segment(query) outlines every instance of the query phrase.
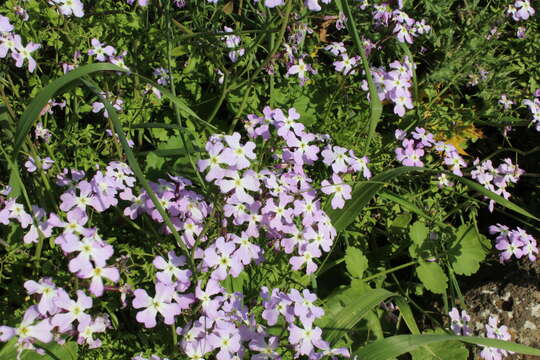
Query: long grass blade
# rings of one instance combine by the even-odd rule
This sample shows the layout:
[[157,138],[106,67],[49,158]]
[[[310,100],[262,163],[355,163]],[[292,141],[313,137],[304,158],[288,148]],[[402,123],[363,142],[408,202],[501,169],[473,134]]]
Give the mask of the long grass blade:
[[511,342],[487,338],[468,336],[442,335],[436,335],[426,334],[424,335],[398,335],[379,340],[364,347],[354,353],[359,359],[368,360],[385,360],[392,359],[429,344],[447,341],[459,341],[484,346],[494,347],[522,354],[540,356],[540,350],[527,346]]
[[71,85],[78,81],[83,77],[98,72],[105,72],[112,71],[126,73],[127,70],[113,64],[104,63],[92,64],[81,66],[71,71],[59,78],[49,84],[39,92],[26,109],[17,125],[12,156],[15,158],[20,150],[27,135],[35,122],[38,118],[40,113],[50,99],[68,90]]

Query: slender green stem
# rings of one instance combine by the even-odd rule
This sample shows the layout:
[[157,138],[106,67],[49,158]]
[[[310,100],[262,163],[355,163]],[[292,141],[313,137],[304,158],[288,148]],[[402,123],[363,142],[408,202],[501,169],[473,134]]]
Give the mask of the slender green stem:
[[376,86],[372,75],[370,66],[364,47],[357,30],[355,20],[347,0],[337,0],[338,5],[347,17],[347,27],[349,32],[353,37],[353,42],[360,55],[368,84],[370,99],[370,116],[368,138],[364,148],[363,155],[367,154],[372,137],[373,139],[377,124],[382,114],[382,104],[379,98]]
[[361,279],[366,282],[370,281],[379,277],[397,271],[417,264],[419,262],[416,260],[409,262],[395,267],[390,269],[385,270],[374,275]]
[[[171,54],[172,50],[171,46],[172,38],[171,20],[170,13],[170,1],[167,1],[166,9],[167,43],[167,55],[168,69],[170,80],[170,89],[174,97],[176,97],[176,92],[174,83],[174,79],[172,69],[172,65]],[[206,184],[201,175],[192,157],[188,142],[182,130],[179,131],[181,140],[186,151],[187,156],[190,163],[193,168],[201,186],[204,189],[206,189]],[[180,128],[184,127],[183,126],[181,119],[179,110],[175,102],[173,105],[176,119]]]
[[231,90],[234,90],[243,86],[247,82],[248,91],[246,90],[240,109],[237,113],[232,122],[229,128],[229,133],[233,132],[244,108],[247,101],[248,95],[251,90],[253,84],[259,73],[263,71],[273,58],[283,43],[284,37],[292,8],[292,0],[288,0],[283,16],[282,24],[277,37],[277,41],[275,42],[274,47],[268,54],[267,56],[261,64],[255,71],[249,79],[245,81],[235,85],[231,86]]

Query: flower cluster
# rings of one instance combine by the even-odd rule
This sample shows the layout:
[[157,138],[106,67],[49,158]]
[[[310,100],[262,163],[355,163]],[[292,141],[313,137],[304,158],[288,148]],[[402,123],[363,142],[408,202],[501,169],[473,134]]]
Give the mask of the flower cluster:
[[24,165],[27,170],[27,171],[31,173],[36,171],[38,169],[38,165],[42,170],[47,170],[51,168],[54,162],[50,157],[47,157],[42,159],[38,157],[37,160],[30,156]]
[[533,100],[527,99],[523,100],[523,104],[527,106],[528,106],[533,118],[532,119],[531,123],[535,126],[536,131],[540,132],[540,92],[538,91],[537,91]]
[[23,44],[21,36],[13,32],[14,28],[7,17],[0,15],[0,58],[5,58],[10,52],[12,58],[15,62],[15,67],[22,68],[25,61],[28,61],[28,68],[29,72],[33,72],[37,65],[37,63],[31,54],[41,47],[42,45],[30,42],[23,46]]
[[506,13],[510,16],[516,21],[526,20],[535,14],[535,9],[531,5],[529,0],[516,0],[514,3],[508,6]]
[[[388,100],[394,103],[394,113],[401,117],[405,115],[406,109],[413,109],[412,95],[410,89],[412,85],[413,70],[415,66],[406,56],[403,63],[396,60],[389,65],[391,70],[387,71],[384,67],[372,67],[371,72],[377,89],[377,93],[380,101]],[[367,80],[363,80],[361,86],[364,91],[368,91],[368,85]]]
[[[443,155],[443,163],[448,166],[453,173],[458,176],[463,176],[461,169],[467,164],[460,155],[455,147],[442,141],[435,141],[434,136],[423,128],[417,128],[411,134],[413,138],[407,138],[407,132],[400,130],[396,130],[395,135],[396,139],[402,141],[402,147],[395,148],[396,159],[406,166],[423,166],[422,158],[425,154],[426,149],[433,148]],[[442,185],[451,186],[444,173],[439,178]]]
[[12,338],[16,338],[16,345],[19,354],[24,350],[33,350],[39,353],[43,353],[42,349],[35,347],[36,340],[46,344],[56,338],[61,342],[60,335],[77,334],[77,343],[86,344],[91,348],[99,347],[102,341],[94,338],[94,334],[104,332],[111,326],[108,318],[104,316],[93,317],[86,312],[92,308],[93,303],[92,298],[88,296],[81,290],[77,290],[77,298],[71,298],[63,288],[57,287],[50,278],[43,278],[38,282],[31,280],[26,281],[24,286],[29,294],[39,299],[39,304],[30,306],[25,312],[22,320],[17,327],[0,326],[0,341],[8,341]]
[[[507,199],[511,196],[507,189],[512,183],[516,183],[524,172],[524,171],[517,166],[513,164],[511,158],[506,158],[499,166],[495,168],[491,160],[486,160],[481,163],[477,158],[473,163],[476,168],[471,173],[471,177],[482,185],[487,189]],[[496,201],[490,200],[489,209],[492,213]]]
[[489,226],[489,234],[498,234],[495,240],[496,242],[495,247],[501,252],[499,257],[501,263],[510,261],[513,255],[518,259],[526,256],[531,261],[535,261],[539,250],[538,249],[536,240],[524,230],[518,227],[511,231],[507,226],[499,224]]
[[[459,336],[469,336],[473,335],[469,324],[471,319],[468,313],[464,310],[460,313],[457,308],[452,308],[449,314],[451,323],[450,326],[454,333]],[[499,326],[498,325],[498,320],[497,316],[490,316],[487,324],[485,324],[487,338],[507,341],[511,341],[511,336],[506,325]],[[513,353],[513,352],[499,348],[483,346],[483,349],[480,354],[480,358],[487,360],[501,360],[506,356]]]
[[198,284],[195,295],[202,305],[202,317],[177,330],[178,334],[183,336],[181,347],[185,354],[191,359],[203,358],[212,352],[217,352],[216,359],[224,359],[243,358],[248,351],[252,354],[252,359],[280,359],[278,348],[286,338],[293,349],[296,357],[304,355],[311,359],[340,356],[350,357],[346,348],[332,349],[327,342],[322,339],[322,330],[314,325],[314,321],[324,315],[323,309],[315,304],[317,296],[306,289],[301,292],[295,289],[286,293],[277,288],[270,290],[263,286],[257,305],[263,308],[262,313],[258,312],[269,327],[285,322],[288,337],[277,337],[270,334],[263,323],[257,321],[258,315],[244,304],[243,294],[237,292],[228,293],[214,281],[210,279],[204,289]]
[[[489,338],[506,341],[511,341],[511,336],[508,330],[507,326],[503,325],[499,327],[498,324],[498,320],[497,316],[490,316],[488,322],[485,326],[486,330],[486,336]],[[501,360],[506,356],[513,353],[512,351],[491,347],[484,347],[480,354],[481,357],[486,360]]]
[[[228,54],[229,58],[233,63],[237,62],[239,58],[243,56],[245,52],[245,49],[240,47],[241,40],[240,36],[236,35],[225,35],[222,39],[228,49],[231,49]],[[227,33],[233,32],[232,28],[225,26],[223,30]]]
[[377,26],[383,26],[387,27],[393,24],[393,33],[400,42],[412,44],[413,42],[413,38],[421,34],[427,33],[432,30],[430,25],[426,24],[425,20],[417,21],[408,16],[408,14],[401,10],[401,6],[397,9],[393,10],[388,2],[383,2],[382,4],[373,4],[373,18]]

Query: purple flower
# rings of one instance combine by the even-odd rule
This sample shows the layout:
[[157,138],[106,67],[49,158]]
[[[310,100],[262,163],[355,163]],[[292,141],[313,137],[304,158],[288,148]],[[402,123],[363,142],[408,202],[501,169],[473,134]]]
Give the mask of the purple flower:
[[113,56],[116,52],[116,50],[112,46],[101,43],[98,39],[94,38],[90,41],[93,47],[92,49],[88,50],[88,54],[91,55],[95,55],[97,60],[101,62],[103,62],[107,60],[106,56]]
[[[315,71],[312,67],[312,66],[304,62],[303,58],[299,58],[296,64],[290,66],[286,74],[287,76],[294,75],[298,75],[299,81],[300,79],[300,84],[302,85],[307,81],[307,77],[306,75],[308,72],[315,73]],[[305,0],[308,1],[314,1],[316,2],[318,0]]]
[[96,348],[101,346],[101,341],[98,339],[94,339],[93,337],[95,333],[100,333],[105,332],[109,325],[109,321],[103,317],[97,317],[92,321],[90,317],[86,318],[86,317],[79,321],[78,329],[78,336],[77,343],[81,345],[87,343],[90,349]]
[[190,278],[192,274],[190,270],[182,269],[180,267],[186,265],[186,260],[185,256],[177,256],[174,251],[169,251],[167,255],[169,260],[165,260],[162,256],[157,256],[153,261],[153,265],[158,269],[163,271],[157,272],[156,276],[159,281],[165,284],[175,284],[175,282],[181,283],[183,288],[187,289],[191,283]]
[[9,34],[5,35],[0,34],[0,58],[5,58],[10,50],[12,52],[15,52],[17,45],[21,43],[21,39],[20,35],[19,35],[8,33]]
[[37,243],[40,236],[43,236],[44,238],[48,238],[51,236],[53,227],[51,223],[46,218],[46,214],[44,210],[34,205],[32,207],[34,217],[37,224],[32,223],[28,232],[24,236],[23,240],[26,244],[31,243]]
[[324,310],[320,307],[313,304],[317,299],[317,295],[308,291],[310,290],[304,289],[301,294],[297,289],[292,289],[288,295],[290,299],[294,302],[294,314],[299,317],[300,321],[304,324],[308,323],[312,323],[316,319],[322,317],[324,314]]
[[[29,157],[27,162],[26,160],[24,166],[26,167],[27,171],[31,173],[36,171],[37,170],[37,166],[36,161],[33,157]],[[41,166],[42,170],[47,170],[53,166],[51,165],[55,162],[54,161],[48,157],[42,159],[38,157],[38,161]]]
[[423,128],[416,127],[415,131],[411,133],[414,139],[419,140],[421,145],[425,147],[430,147],[434,145],[435,143],[434,139],[432,134],[428,132]]
[[54,3],[59,5],[59,7],[60,13],[66,16],[70,16],[73,15],[77,17],[83,17],[84,15],[84,11],[82,2],[79,0],[52,0]]
[[243,269],[242,263],[236,258],[231,255],[236,251],[236,245],[231,241],[226,241],[224,237],[219,237],[216,241],[214,245],[208,248],[204,252],[204,263],[209,267],[214,269],[211,276],[212,279],[220,280],[224,280],[229,274],[234,277],[237,277]]
[[345,75],[354,74],[355,72],[354,68],[355,68],[359,58],[358,56],[350,57],[345,53],[344,53],[342,54],[341,55],[342,59],[337,61],[333,62],[334,67],[337,72],[341,72]]
[[280,108],[273,111],[273,119],[275,120],[278,131],[277,130],[278,135],[287,140],[290,136],[295,134],[301,137],[305,128],[303,124],[296,122],[300,117],[300,115],[295,108],[289,108],[287,117]]
[[414,148],[413,142],[411,141],[404,140],[403,144],[405,148],[396,148],[395,152],[396,154],[396,159],[406,166],[415,166],[422,167],[424,163],[420,160],[424,154],[424,150],[421,148]]
[[285,4],[285,0],[264,0],[264,5],[269,8],[273,8],[279,6],[281,6]]
[[360,158],[357,158],[352,150],[349,150],[349,157],[347,160],[353,170],[357,172],[362,172],[362,176],[367,179],[371,178],[372,174],[367,165],[369,162],[368,156],[364,156]]
[[230,170],[225,173],[224,179],[219,180],[220,189],[222,193],[228,193],[232,190],[234,190],[234,194],[237,199],[242,202],[249,204],[253,203],[254,200],[252,196],[247,193],[247,191],[259,191],[259,182],[253,170],[245,171],[241,176],[240,171]]
[[523,252],[521,248],[524,245],[519,236],[512,232],[511,232],[509,236],[498,241],[495,247],[501,251],[500,256],[500,261],[503,262],[509,261],[513,254],[518,259],[523,256]]
[[109,279],[111,281],[116,283],[119,279],[119,272],[117,268],[111,267],[105,267],[105,260],[101,260],[100,257],[95,263],[95,267],[87,266],[82,268],[77,275],[78,276],[85,279],[91,278],[91,283],[89,289],[92,294],[98,297],[102,296],[104,288],[103,283],[103,278]]
[[332,42],[323,49],[327,51],[328,51],[334,56],[338,56],[341,54],[346,54],[346,49],[343,42]]
[[328,347],[328,344],[321,338],[322,330],[318,327],[314,328],[312,322],[303,322],[304,329],[292,324],[288,327],[289,333],[289,342],[294,345],[296,350],[299,355],[309,355],[313,351],[315,347],[320,349],[324,349]]
[[57,308],[55,301],[57,294],[57,289],[55,285],[50,278],[41,278],[39,283],[32,280],[29,280],[24,283],[24,286],[27,291],[29,295],[35,294],[39,294],[41,295],[39,304],[37,306],[39,313],[43,316],[56,314]]
[[80,322],[86,320],[90,320],[90,315],[89,315],[83,311],[92,308],[92,299],[81,290],[77,290],[77,301],[72,300],[69,296],[63,289],[59,289],[58,294],[55,300],[55,303],[58,308],[66,312],[58,313],[52,318],[51,322],[53,326],[58,326],[60,332],[65,332],[71,329],[71,324],[76,320]]
[[[94,197],[91,184],[86,181],[82,181],[77,184],[76,188],[67,191],[63,193],[60,197],[61,201],[60,208],[63,211],[68,212],[75,208],[83,212],[86,212],[86,207],[92,204]],[[77,189],[80,194],[77,195]]]
[[506,110],[510,109],[511,105],[515,104],[514,103],[514,102],[507,98],[506,94],[502,94],[500,97],[500,99],[498,101],[499,104],[503,105],[504,109]]
[[535,10],[531,5],[529,0],[517,0],[514,4],[515,10],[516,10],[514,14],[513,15],[514,20],[518,21],[521,20],[526,20],[531,16],[535,15]]
[[457,308],[453,307],[449,313],[451,321],[451,328],[453,332],[457,335],[470,336],[472,332],[468,325],[469,320],[470,322],[470,317],[465,310],[462,310],[460,314]]
[[8,18],[5,16],[0,15],[0,33],[7,32],[11,32],[14,28],[10,23],[9,18]]
[[136,316],[137,321],[144,324],[146,328],[152,328],[156,326],[156,316],[159,312],[164,318],[165,324],[169,325],[174,324],[175,316],[179,315],[181,311],[180,306],[176,303],[172,302],[175,290],[171,285],[166,285],[159,282],[155,284],[156,297],[150,297],[144,289],[138,289],[134,291],[135,297],[133,301],[133,307],[136,309],[140,309],[144,308],[144,310],[138,312]]
[[105,243],[100,239],[96,231],[93,236],[86,236],[80,240],[75,237],[66,238],[64,243],[61,244],[63,250],[68,253],[79,251],[79,254],[70,261],[68,267],[71,272],[76,273],[82,270],[84,273],[88,273],[85,269],[92,268],[90,260],[97,264],[104,264],[104,262],[111,257],[114,251],[112,246]]
[[331,147],[329,146],[320,153],[323,157],[323,161],[326,165],[330,166],[331,164],[332,169],[335,174],[344,173],[348,171],[347,162],[350,162],[349,156],[347,154],[348,150],[342,147],[336,146]]
[[52,331],[53,327],[49,318],[40,321],[40,313],[35,305],[28,308],[25,312],[21,323],[15,328],[4,326],[0,326],[0,341],[5,342],[9,341],[12,337],[17,336],[17,345],[19,352],[24,349],[34,349],[36,348],[32,345],[37,339],[43,343],[47,343],[51,341],[53,337]]
[[219,157],[220,162],[222,162],[231,166],[234,166],[238,169],[242,169],[246,168],[250,166],[250,159],[253,160],[257,157],[253,151],[256,147],[255,143],[248,141],[244,146],[240,142],[241,137],[239,133],[236,132],[231,135],[227,135],[224,137],[225,141],[229,147],[224,148]]
[[412,100],[409,94],[407,92],[407,95],[398,95],[395,100],[394,113],[402,117],[405,113],[407,108],[408,109],[412,109],[414,107],[412,103]]
[[25,60],[28,60],[28,69],[31,73],[35,70],[36,66],[36,62],[32,56],[31,53],[35,51],[41,47],[41,45],[34,43],[30,42],[25,46],[23,46],[21,40],[20,42],[20,37],[15,37],[15,50],[12,54],[13,59],[16,60],[15,67],[21,68]]
[[332,179],[332,183],[326,180],[322,181],[321,185],[322,185],[321,191],[327,195],[334,194],[331,203],[333,209],[339,208],[343,208],[346,199],[351,199],[351,194],[352,188],[347,184],[343,183],[343,180],[337,175],[333,173]]
[[241,346],[241,339],[240,334],[238,330],[232,323],[223,323],[220,327],[216,328],[208,337],[207,340],[210,346],[214,347],[215,349],[219,349],[219,351],[216,355],[216,360],[225,360],[232,359],[234,354],[238,354]]
[[308,244],[304,246],[299,252],[300,256],[294,256],[289,259],[289,262],[292,266],[292,270],[298,270],[302,268],[305,263],[306,265],[306,274],[310,274],[316,271],[317,266],[313,259],[321,256],[321,252],[318,245],[314,244]]

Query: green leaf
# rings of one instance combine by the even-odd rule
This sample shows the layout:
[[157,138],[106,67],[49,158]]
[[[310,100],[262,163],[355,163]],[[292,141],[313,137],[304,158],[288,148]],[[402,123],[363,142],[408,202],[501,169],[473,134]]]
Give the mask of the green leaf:
[[407,173],[429,171],[428,169],[417,167],[408,167],[404,166],[388,170],[378,174],[368,181],[357,183],[352,192],[352,198],[347,201],[343,209],[331,209],[329,205],[325,209],[337,231],[342,231],[350,224],[355,221],[356,218],[373,197],[385,186],[387,182]]
[[460,226],[455,234],[456,238],[448,252],[449,259],[452,267],[457,274],[470,276],[478,271],[480,264],[485,258],[488,251],[491,246],[490,243],[483,235],[479,234],[476,228],[473,224],[465,224]]
[[362,252],[360,249],[353,247],[348,247],[346,251],[345,259],[346,267],[348,271],[353,277],[362,279],[363,274],[368,267],[368,260],[366,256]]
[[366,316],[368,312],[383,301],[396,294],[383,289],[368,289],[368,290],[351,287],[345,291],[335,295],[345,302],[345,306],[338,311],[334,311],[325,315],[318,323],[321,328],[328,328],[325,332],[325,339],[333,344],[345,333],[350,330],[362,319]]
[[[51,342],[47,344],[39,343],[35,344],[39,347],[44,349],[46,353],[45,355],[41,355],[34,351],[30,350],[24,350],[21,354],[20,360],[78,360],[78,345],[72,341],[59,346],[56,342]],[[0,359],[17,359],[17,351],[16,338],[13,338],[0,349]]]
[[390,231],[397,233],[402,231],[406,228],[407,228],[410,223],[412,219],[412,215],[409,213],[402,213],[394,218],[391,223],[389,227],[390,227]]
[[420,247],[424,242],[427,238],[429,234],[429,230],[425,224],[426,223],[424,223],[420,221],[416,221],[411,227],[409,233],[409,235],[414,244],[415,244]]
[[420,331],[417,325],[412,312],[410,306],[405,298],[400,296],[398,296],[393,299],[395,303],[399,309],[399,315],[402,317],[412,334],[420,334]]
[[437,246],[436,242],[429,238],[429,230],[425,224],[421,221],[416,221],[411,227],[409,231],[409,236],[412,242],[409,248],[409,252],[410,256],[414,258],[425,259],[431,258],[435,252]]
[[432,292],[438,294],[443,294],[447,288],[448,284],[448,278],[439,264],[434,262],[430,262],[420,261],[420,265],[416,269],[418,277],[426,288]]
[[[469,350],[461,342],[451,341],[442,341],[432,344],[423,346],[411,351],[412,359],[415,360],[444,360],[448,359],[457,360],[468,360]],[[438,334],[447,335],[444,330],[439,328],[439,329],[425,331],[425,334]]]
[[[468,343],[493,347],[511,351],[522,354],[540,356],[540,350],[527,346],[510,342],[488,338],[469,336],[441,335],[432,334],[426,334],[422,335],[397,335],[374,342],[360,349],[352,354],[363,360],[387,360],[410,352],[423,346],[440,342],[453,341],[460,341]],[[444,359],[451,359],[447,357]]]

